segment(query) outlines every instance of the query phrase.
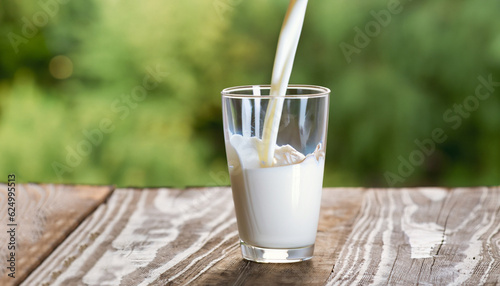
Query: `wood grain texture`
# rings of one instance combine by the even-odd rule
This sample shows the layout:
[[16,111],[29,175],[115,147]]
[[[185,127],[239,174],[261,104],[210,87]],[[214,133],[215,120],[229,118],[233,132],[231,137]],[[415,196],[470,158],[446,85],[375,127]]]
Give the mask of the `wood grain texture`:
[[0,247],[0,285],[15,285],[19,283],[49,255],[55,247],[89,215],[112,191],[112,187],[71,186],[46,184],[17,184],[15,188],[16,198],[15,214],[16,232],[16,271],[14,279],[7,276],[7,260],[8,254],[7,243],[10,238],[6,230],[8,221],[7,210],[7,185],[0,183],[0,216],[1,226],[0,239],[2,243]]
[[365,193],[362,207],[352,232],[343,247],[334,269],[328,281],[328,285],[364,285],[368,284],[383,285],[494,285],[500,283],[500,188],[453,189],[449,190],[441,189],[421,188],[423,189],[369,190]]
[[33,272],[23,284],[30,285],[163,285],[178,279],[194,279],[196,275],[201,274],[224,257],[229,252],[236,249],[237,234],[230,189],[226,188],[213,188],[205,191],[198,189],[181,190],[167,189],[149,190],[117,189],[107,202],[101,206],[67,238],[37,270]]
[[314,259],[310,261],[292,264],[261,264],[244,261],[241,257],[230,188],[205,188],[181,190],[169,189],[119,189],[89,217],[24,281],[24,285],[265,285],[273,284],[298,285],[490,285],[500,284],[500,187],[486,188],[465,188],[365,189],[341,188],[325,189],[323,193],[322,208]]

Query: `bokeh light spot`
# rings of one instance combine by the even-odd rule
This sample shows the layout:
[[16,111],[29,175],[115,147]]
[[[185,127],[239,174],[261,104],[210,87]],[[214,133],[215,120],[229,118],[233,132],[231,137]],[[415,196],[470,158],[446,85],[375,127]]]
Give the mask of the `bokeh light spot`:
[[49,69],[50,73],[54,78],[59,79],[64,79],[68,78],[72,75],[73,71],[73,64],[71,60],[66,56],[62,55],[59,55],[52,58],[49,63]]

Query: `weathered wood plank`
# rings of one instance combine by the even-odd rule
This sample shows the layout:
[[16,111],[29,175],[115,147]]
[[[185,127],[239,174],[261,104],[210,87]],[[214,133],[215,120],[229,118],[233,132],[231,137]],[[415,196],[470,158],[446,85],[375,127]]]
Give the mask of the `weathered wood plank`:
[[112,187],[102,186],[98,187],[90,186],[81,186],[23,184],[19,184],[15,186],[16,193],[15,220],[16,247],[15,251],[16,263],[16,269],[15,278],[8,277],[7,262],[8,252],[7,243],[10,239],[10,235],[4,227],[9,223],[7,215],[7,185],[0,183],[0,220],[2,224],[0,235],[0,240],[2,244],[0,248],[0,285],[17,285],[50,254],[55,247],[89,215],[112,191]]
[[362,285],[366,284],[385,285],[431,284],[435,285],[500,283],[500,187],[459,189],[424,188],[408,189],[360,189],[344,188],[324,189],[322,207],[315,256],[311,261],[293,264],[260,264],[243,261],[240,254],[230,188],[190,189],[186,190],[160,189],[143,190],[119,189],[74,231],[25,281],[25,285],[247,285],[291,284],[324,285]]
[[198,189],[182,190],[165,189],[151,190],[117,189],[106,203],[102,205],[52,253],[50,257],[29,276],[23,285],[146,285],[151,284],[162,285],[176,279],[193,277],[204,270],[211,263],[223,258],[225,254],[236,248],[237,234],[230,189],[226,188],[213,188],[203,191]]
[[500,188],[454,189],[450,190],[434,188],[387,190],[368,190],[365,194],[361,213],[356,221],[353,230],[345,244],[328,282],[331,285],[363,285],[367,284],[388,285],[479,285],[500,283]]

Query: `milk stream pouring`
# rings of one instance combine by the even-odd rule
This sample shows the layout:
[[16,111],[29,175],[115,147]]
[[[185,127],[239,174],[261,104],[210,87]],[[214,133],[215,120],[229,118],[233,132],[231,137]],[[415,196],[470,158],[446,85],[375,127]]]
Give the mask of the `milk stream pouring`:
[[264,122],[263,135],[263,143],[259,151],[259,155],[262,166],[272,166],[273,155],[274,151],[274,146],[276,142],[283,103],[283,97],[286,92],[300,35],[302,28],[307,4],[307,0],[291,0],[280,34],[272,74],[270,95],[277,98],[270,101],[266,113],[266,117]]

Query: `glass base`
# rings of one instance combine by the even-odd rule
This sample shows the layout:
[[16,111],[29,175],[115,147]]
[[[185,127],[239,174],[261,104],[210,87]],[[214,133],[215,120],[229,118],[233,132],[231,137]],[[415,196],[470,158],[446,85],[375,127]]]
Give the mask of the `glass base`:
[[314,245],[299,248],[279,249],[265,248],[253,246],[248,244],[241,240],[240,239],[240,244],[243,258],[247,260],[262,263],[291,263],[305,261],[311,259],[313,255],[314,249]]

